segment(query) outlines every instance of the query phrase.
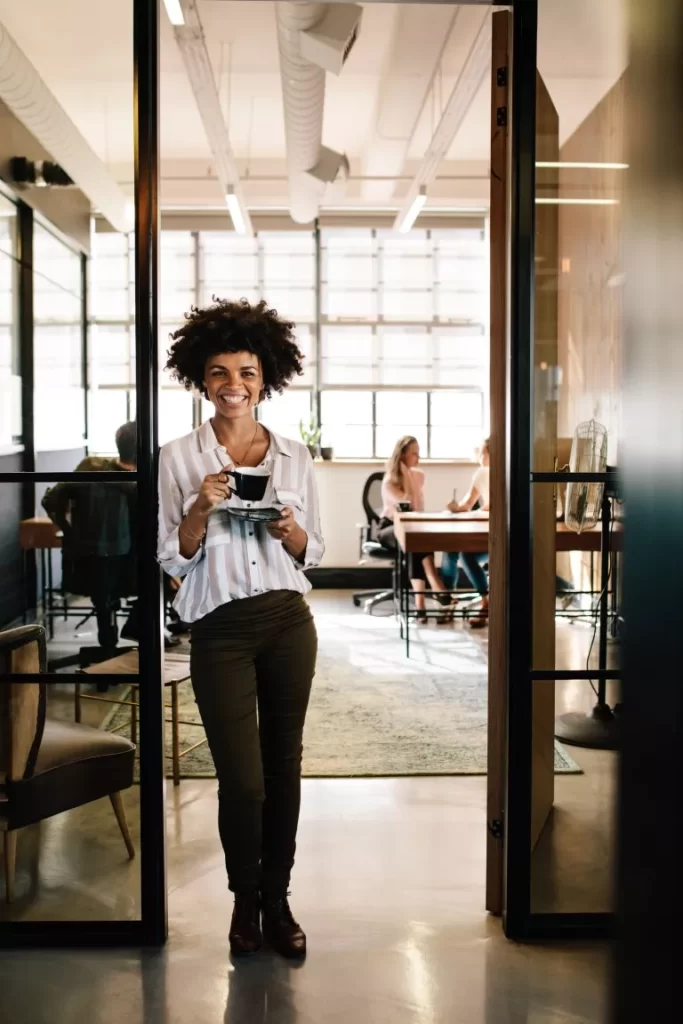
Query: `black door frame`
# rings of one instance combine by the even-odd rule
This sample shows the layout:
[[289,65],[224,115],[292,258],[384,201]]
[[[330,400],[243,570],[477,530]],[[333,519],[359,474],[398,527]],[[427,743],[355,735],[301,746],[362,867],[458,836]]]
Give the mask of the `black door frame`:
[[[136,371],[138,442],[137,472],[126,472],[126,481],[137,481],[139,516],[138,539],[138,586],[141,624],[140,663],[140,869],[141,915],[137,921],[82,921],[0,922],[0,947],[34,946],[63,946],[74,947],[162,945],[167,936],[165,840],[165,808],[162,609],[160,571],[156,560],[157,502],[158,268],[159,203],[158,180],[159,144],[159,0],[132,0],[134,19],[133,51],[134,55]],[[76,473],[36,473],[33,428],[33,305],[32,216],[29,208],[19,203],[19,320],[23,399],[24,472],[0,474],[0,483],[20,483],[25,487],[25,514],[33,515],[35,483],[71,480]],[[3,680],[21,682],[74,682],[83,678],[74,673],[24,675],[4,674]],[[118,473],[78,473],[79,483],[121,479]],[[130,682],[129,675],[103,677],[112,682]]]
[[[567,481],[571,474],[544,474],[533,471],[535,244],[535,191],[538,0],[516,0],[513,6],[513,32],[511,110],[511,179],[509,255],[510,277],[509,375],[507,398],[509,434],[506,470],[508,505],[508,580],[515,580],[515,600],[508,603],[508,692],[506,798],[504,840],[504,930],[508,938],[520,939],[605,937],[611,933],[613,918],[611,913],[536,913],[531,910],[532,719],[534,685],[554,685],[558,678],[568,678],[568,673],[551,667],[540,672],[533,669],[532,581],[533,577],[533,510],[532,489],[535,484]],[[588,678],[587,671],[571,672],[571,678]],[[613,679],[619,674],[613,670],[602,674]]]

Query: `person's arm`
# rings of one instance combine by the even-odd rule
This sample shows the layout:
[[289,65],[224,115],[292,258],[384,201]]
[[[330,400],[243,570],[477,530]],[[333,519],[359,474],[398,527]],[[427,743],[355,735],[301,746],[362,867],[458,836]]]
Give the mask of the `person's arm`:
[[184,515],[182,493],[176,479],[171,461],[162,449],[159,468],[159,529],[157,557],[164,571],[172,576],[181,577],[187,574],[203,556],[203,541],[209,516],[214,507],[230,495],[225,474],[213,474],[206,477],[194,503]]
[[390,519],[395,519],[398,503],[404,500],[403,492],[394,484],[385,478],[382,482],[381,489],[383,505],[383,514]]
[[324,553],[324,543],[321,533],[317,490],[312,459],[307,452],[306,457],[302,490],[303,509],[284,508],[281,519],[267,525],[268,532],[276,539],[281,541],[283,546],[299,569],[305,570],[319,565]]
[[53,487],[47,490],[42,499],[42,505],[51,520],[61,529],[63,533],[67,534],[71,527],[68,517],[68,513],[70,500],[69,484],[65,482],[57,484]]
[[475,484],[476,474],[467,493],[461,502],[455,502],[451,501],[447,506],[449,511],[455,513],[461,513],[470,511],[480,498],[480,493]]

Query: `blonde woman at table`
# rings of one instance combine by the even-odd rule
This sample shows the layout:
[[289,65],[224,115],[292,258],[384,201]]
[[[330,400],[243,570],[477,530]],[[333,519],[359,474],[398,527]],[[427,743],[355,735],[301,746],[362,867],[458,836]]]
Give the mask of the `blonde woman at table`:
[[[479,593],[481,600],[480,614],[468,620],[470,625],[474,629],[486,627],[488,620],[489,586],[487,574],[484,568],[488,561],[488,554],[484,552],[463,552],[459,553],[446,553],[442,559],[441,574],[449,589],[454,588],[457,581],[458,570],[462,569],[474,589]],[[468,491],[461,502],[451,501],[447,507],[451,513],[462,513],[471,511],[477,504],[484,512],[489,510],[490,441],[487,437],[477,451],[479,467],[474,474]]]
[[[378,539],[385,546],[393,550],[397,548],[394,527],[394,522],[401,503],[406,503],[411,511],[424,511],[424,473],[418,467],[420,455],[418,440],[407,434],[398,440],[388,461],[382,484],[383,509],[378,529]],[[426,624],[427,620],[425,608],[425,591],[427,582],[441,604],[450,604],[450,596],[445,592],[443,583],[436,569],[433,551],[409,554],[409,575],[414,592],[418,623]]]

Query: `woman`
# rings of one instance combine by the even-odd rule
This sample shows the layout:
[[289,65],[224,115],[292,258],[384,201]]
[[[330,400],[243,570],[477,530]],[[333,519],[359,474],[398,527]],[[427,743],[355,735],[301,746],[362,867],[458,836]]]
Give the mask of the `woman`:
[[[219,788],[219,829],[235,903],[229,935],[232,952],[237,955],[256,953],[264,937],[282,956],[304,957],[307,938],[290,911],[287,897],[299,815],[302,736],[317,652],[316,630],[304,594],[311,588],[303,570],[318,564],[324,551],[311,458],[305,446],[270,432],[254,418],[257,405],[302,372],[302,355],[292,336],[292,325],[262,303],[220,301],[186,315],[186,324],[174,333],[166,368],[188,389],[197,389],[214,405],[214,417],[190,434],[164,446],[160,458],[160,513],[159,560],[167,574],[185,577],[175,604],[181,618],[191,624],[191,678],[216,770]],[[243,500],[231,491],[229,471],[239,467],[260,467],[269,475],[261,505],[281,508],[280,518],[267,524],[235,518],[224,509],[250,509],[255,502]]]
[[[387,463],[385,475],[382,482],[382,496],[383,508],[378,530],[378,538],[382,544],[392,549],[397,547],[394,529],[394,523],[399,503],[408,502],[412,511],[424,511],[424,473],[417,468],[419,461],[419,444],[413,436],[403,436],[396,444],[393,452]],[[443,604],[450,604],[450,596],[444,592],[444,587],[435,566],[433,553],[414,553],[409,556],[409,575],[414,592],[418,623],[426,623],[425,600],[426,580],[432,591],[438,592],[437,599]]]
[[[483,628],[488,623],[489,585],[488,578],[484,568],[488,561],[488,553],[465,552],[460,554],[450,553],[445,554],[442,562],[441,573],[449,589],[455,588],[459,567],[465,573],[474,589],[479,593],[481,600],[481,607],[478,615],[468,620],[472,628]],[[454,513],[470,512],[477,504],[484,512],[489,510],[490,439],[486,438],[478,451],[479,467],[474,474],[469,489],[462,502],[453,501],[448,504],[448,510]]]

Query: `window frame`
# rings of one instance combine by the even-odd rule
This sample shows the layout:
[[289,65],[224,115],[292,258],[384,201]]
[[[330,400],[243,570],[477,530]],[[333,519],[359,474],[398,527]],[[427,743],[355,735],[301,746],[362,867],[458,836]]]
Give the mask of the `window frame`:
[[[419,391],[427,394],[427,449],[423,456],[433,461],[471,461],[471,452],[458,451],[447,457],[432,458],[432,395],[437,392],[479,394],[481,401],[481,423],[475,427],[485,434],[488,415],[488,322],[462,318],[442,319],[436,315],[437,295],[442,282],[436,280],[440,255],[439,242],[451,228],[417,231],[425,246],[424,256],[431,268],[431,278],[420,290],[430,294],[433,316],[429,319],[397,319],[383,317],[385,261],[391,258],[392,234],[384,229],[349,228],[343,227],[304,232],[311,240],[310,252],[294,253],[312,261],[312,316],[300,317],[296,324],[306,328],[310,343],[305,376],[294,380],[289,389],[308,393],[312,415],[321,426],[323,445],[325,441],[325,424],[321,416],[324,391],[372,392],[372,451],[349,459],[377,460],[386,457],[377,453],[377,431],[383,427],[378,421],[376,395],[383,392]],[[466,369],[474,375],[481,373],[481,384],[441,384],[434,380],[423,383],[382,383],[382,335],[388,331],[413,330],[426,336],[428,350],[437,351],[439,335],[451,327],[478,328],[481,332],[483,360]],[[329,317],[325,312],[328,283],[326,279],[328,260],[324,238],[347,233],[364,238],[358,253],[371,260],[373,271],[370,289],[374,294],[375,314],[371,317]],[[355,326],[368,330],[372,339],[370,378],[357,383],[326,383],[325,377],[324,335],[327,329],[346,329]],[[193,302],[198,304],[211,282],[206,278],[205,259],[212,254],[210,245],[203,244],[217,232],[198,229],[180,232],[188,237],[188,251],[194,267]],[[131,281],[133,261],[132,235],[125,250],[128,295],[126,318],[100,316],[94,288],[90,292],[90,325],[126,329],[133,335],[135,320]],[[254,281],[249,285],[242,283],[245,292],[264,295],[266,290],[265,257],[270,254],[267,240],[270,235],[300,235],[299,230],[273,231],[257,231],[254,242]],[[99,390],[124,390],[127,394],[127,411],[131,413],[131,396],[134,391],[135,352],[132,344],[127,382],[115,383],[112,379],[90,390],[91,397]],[[192,422],[187,425],[188,432],[202,423],[205,412],[201,395],[194,394],[192,406]],[[164,315],[159,321],[160,338],[178,326],[179,320]],[[472,225],[484,244],[489,233],[486,218],[477,218]],[[181,387],[162,378],[159,390],[175,390]],[[335,290],[352,294],[359,289],[356,283]],[[164,253],[163,235],[178,233],[174,228],[162,230],[161,261]],[[303,284],[281,286],[309,292],[308,286]],[[340,246],[337,258],[354,257]],[[405,374],[410,367],[397,365],[392,371]],[[438,370],[432,358],[432,377]],[[283,244],[282,255],[288,254]],[[262,409],[260,418],[267,419]]]

